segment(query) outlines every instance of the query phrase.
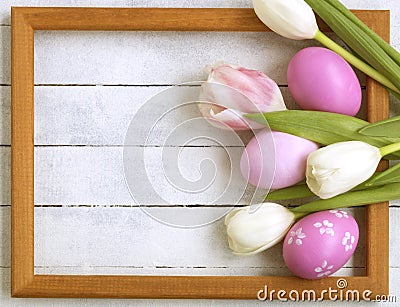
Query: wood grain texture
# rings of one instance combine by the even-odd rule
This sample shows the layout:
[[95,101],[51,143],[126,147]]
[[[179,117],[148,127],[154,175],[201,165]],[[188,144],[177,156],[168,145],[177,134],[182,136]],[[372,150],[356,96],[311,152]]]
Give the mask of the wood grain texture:
[[[137,8],[134,10],[127,8],[76,8],[68,7],[58,8],[54,7],[50,8],[40,7],[33,8],[25,7],[27,8],[20,7],[21,13],[28,12],[27,22],[36,30],[69,30],[122,31],[214,31],[252,32],[265,31],[270,31],[256,16],[252,8],[235,9],[229,8],[221,8],[217,11],[213,8]],[[321,19],[317,17],[318,27],[323,31],[330,31],[330,29]],[[356,16],[362,16],[369,11],[355,11]]]
[[[12,260],[13,274],[13,296],[52,297],[107,297],[222,298],[254,298],[257,292],[267,284],[288,292],[292,289],[302,290],[313,288],[320,290],[336,285],[337,277],[326,278],[322,280],[305,282],[299,278],[272,276],[204,276],[199,277],[181,276],[86,276],[51,275],[33,275],[33,256],[33,106],[33,29],[59,30],[149,30],[212,31],[265,31],[251,10],[224,10],[198,9],[190,12],[184,9],[172,10],[164,10],[156,9],[152,11],[145,9],[134,10],[120,9],[73,9],[19,8],[13,10],[13,44],[12,57],[13,61],[12,76],[13,89],[12,98],[13,115],[12,120],[13,129],[12,140],[12,199],[13,255]],[[362,290],[371,289],[376,295],[387,291],[387,274],[378,274],[378,255],[376,251],[371,251],[372,247],[382,247],[384,252],[386,242],[379,246],[374,242],[385,235],[385,229],[381,230],[373,224],[379,213],[374,209],[368,209],[368,215],[370,231],[367,246],[368,276],[347,278],[349,288]],[[370,23],[376,23],[384,12],[377,12],[372,19],[365,19]],[[380,111],[372,108],[370,114]],[[28,66],[28,73],[23,74]]]
[[[367,274],[376,284],[378,292],[387,294],[389,290],[389,227],[388,223],[381,223],[381,221],[388,221],[389,215],[389,202],[367,206],[367,250],[366,248]],[[367,78],[367,120],[373,122],[388,118],[389,116],[389,95],[387,91],[374,80]],[[387,11],[381,13],[380,21],[369,26],[377,33],[378,33],[388,42],[390,38],[390,15]],[[369,19],[375,18],[371,11],[365,15]],[[388,167],[388,162],[383,162],[380,167],[384,169]]]
[[34,142],[33,138],[34,120],[34,91],[33,84],[34,80],[33,73],[34,33],[33,28],[27,23],[22,11],[12,10],[12,112],[12,134],[11,139],[12,147],[11,174],[12,182],[11,191],[12,213],[13,218],[12,225],[12,290],[15,295],[32,282],[34,247],[34,233],[33,229],[34,217],[33,205],[34,199]]
[[[211,305],[225,307],[237,307],[246,306],[250,307],[263,305],[274,306],[282,306],[283,302],[261,302],[255,299],[243,301],[244,300],[189,300],[175,299],[155,300],[137,299],[133,300],[119,299],[91,300],[93,299],[41,299],[33,298],[19,299],[11,298],[8,294],[10,290],[10,269],[0,268],[0,275],[3,276],[3,283],[0,284],[0,300],[4,306],[21,307],[21,306],[38,307],[60,307],[83,306],[120,307],[118,306],[130,307],[157,306],[180,307],[185,307],[189,305],[201,307],[207,307]],[[391,270],[390,283],[392,285],[390,295],[398,295],[398,289],[400,289],[400,268],[394,268]],[[358,303],[338,302],[334,303],[328,302],[321,302],[309,304],[305,303],[300,305],[320,306],[335,306],[339,304],[352,306]],[[370,304],[377,307],[395,307],[398,303],[392,301],[392,303],[384,302],[376,302]],[[283,304],[288,307],[294,307],[299,306],[299,302],[293,302],[289,300]]]

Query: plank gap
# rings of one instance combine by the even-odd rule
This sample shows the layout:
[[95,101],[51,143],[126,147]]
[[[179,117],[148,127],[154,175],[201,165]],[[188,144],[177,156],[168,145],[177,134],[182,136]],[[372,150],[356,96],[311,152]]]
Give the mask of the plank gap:
[[[53,145],[35,144],[34,147],[40,147],[38,148],[45,147],[96,147],[94,148],[101,147],[114,148],[114,147],[118,148],[123,147],[128,147],[137,148],[135,147],[144,148],[199,148],[244,148],[244,146],[240,145],[227,145],[223,146],[215,145],[209,144],[211,145],[167,145],[169,144],[164,145],[160,145],[152,144],[144,145],[140,144],[134,145],[121,145],[115,144],[117,145],[97,144],[57,144]],[[10,145],[0,145],[6,147],[10,147]]]
[[105,205],[87,204],[35,204],[34,207],[37,208],[139,208],[143,207],[150,208],[226,208],[224,207],[231,208],[236,208],[245,207],[245,204],[240,205],[224,204],[167,204],[163,205],[159,204],[145,204],[147,205],[125,204],[116,205],[110,204]]
[[[35,87],[94,87],[98,86],[111,87],[172,87],[176,86],[187,87],[197,87],[200,85],[173,84],[102,84],[104,83],[96,84],[89,83],[85,84],[81,84],[77,83],[71,84],[65,83],[67,84],[49,83],[41,83],[39,84],[34,84]],[[278,87],[283,88],[288,88],[288,84],[278,84]],[[361,89],[366,89],[366,85],[361,85]],[[2,84],[5,86],[9,86],[9,84]],[[201,82],[206,82],[204,81],[198,81]]]
[[[117,265],[113,266],[73,266],[69,265],[61,266],[41,266],[35,265],[35,268],[41,269],[52,268],[111,268],[134,269],[234,269],[275,269],[287,269],[287,266],[242,266],[244,267],[237,266],[233,267],[225,266],[168,266],[164,265],[148,266],[121,266]],[[365,269],[365,266],[350,266],[346,265],[341,268]],[[0,267],[1,268],[9,268],[7,267]]]
[[[247,206],[246,204],[239,204],[235,205],[231,204],[214,204],[210,205],[204,204],[186,204],[188,205],[179,204],[159,205],[153,204],[141,205],[131,204],[133,205],[125,204],[109,204],[105,205],[87,204],[35,204],[34,207],[37,208],[62,208],[60,207],[67,208],[69,207],[74,208],[78,208],[82,207],[87,208],[87,207],[94,208],[140,208],[140,207],[171,208],[181,207],[184,208],[200,208],[202,207],[207,208],[211,208],[216,207],[221,208],[226,207],[239,208]],[[400,205],[394,204],[396,205],[389,205],[389,208],[394,208],[392,209],[400,208]],[[365,206],[347,207],[350,208],[364,208],[368,205],[363,205]],[[12,205],[6,204],[2,204],[0,207],[9,207]],[[297,207],[297,205],[288,205],[287,208],[292,208]]]

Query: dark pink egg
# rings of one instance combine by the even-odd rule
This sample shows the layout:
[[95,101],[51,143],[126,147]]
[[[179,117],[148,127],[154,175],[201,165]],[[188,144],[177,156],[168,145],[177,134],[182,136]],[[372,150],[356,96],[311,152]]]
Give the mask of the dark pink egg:
[[283,245],[283,256],[286,264],[293,274],[299,277],[307,279],[319,279],[331,275],[341,268],[352,256],[357,246],[359,235],[359,229],[356,221],[351,215],[341,210],[331,210],[329,211],[323,211],[311,214],[303,218],[294,225],[292,227],[286,235]]
[[287,74],[287,78],[289,90],[298,105],[302,108],[308,110],[314,110],[331,112],[344,114],[352,116],[356,115],[361,106],[362,94],[359,81],[352,67],[341,57],[334,52],[328,49],[319,47],[310,47],[301,50],[292,58],[288,66]]

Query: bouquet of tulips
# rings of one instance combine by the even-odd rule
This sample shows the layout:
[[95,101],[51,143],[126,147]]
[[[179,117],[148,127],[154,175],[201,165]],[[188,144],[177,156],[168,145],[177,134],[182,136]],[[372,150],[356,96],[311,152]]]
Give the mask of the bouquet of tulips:
[[[303,244],[305,236],[303,227],[291,228],[296,220],[314,212],[329,210],[337,219],[347,215],[338,208],[366,205],[400,198],[400,163],[382,172],[375,171],[382,158],[390,160],[400,159],[400,116],[372,124],[342,112],[331,111],[321,107],[321,111],[287,110],[278,87],[275,82],[260,72],[226,64],[219,64],[210,68],[208,81],[228,85],[247,97],[252,103],[227,103],[226,99],[218,101],[218,95],[206,86],[203,90],[203,97],[210,101],[215,101],[215,105],[204,107],[200,110],[206,118],[236,130],[257,129],[269,126],[278,152],[280,142],[291,142],[294,153],[298,157],[289,162],[292,174],[279,173],[283,167],[275,163],[276,179],[263,185],[263,176],[259,160],[249,166],[253,154],[245,151],[241,161],[242,172],[251,184],[266,188],[271,186],[274,190],[264,197],[267,203],[235,209],[225,219],[230,247],[236,254],[247,255],[258,253],[276,244],[286,236],[284,251],[286,246]],[[255,13],[271,30],[287,38],[298,40],[315,39],[357,68],[380,83],[396,97],[400,96],[400,54],[364,24],[337,0],[253,0]],[[314,12],[319,15],[353,52],[348,52],[318,30]],[[308,197],[319,196],[316,200],[290,209],[269,201],[274,201]],[[334,268],[325,258],[314,270],[317,278],[329,275],[339,268]],[[320,234],[334,235],[330,221],[326,218],[321,222],[314,222],[314,227],[319,229]],[[341,241],[347,252],[352,249],[356,239],[351,233],[345,232]],[[268,132],[262,131],[254,137],[260,144]],[[314,278],[301,272],[294,274],[307,278]],[[245,150],[250,151],[252,140]],[[305,178],[307,183],[298,185]],[[253,158],[263,156],[258,153]],[[281,181],[279,176],[287,176]],[[289,83],[289,90],[294,94]],[[358,113],[351,110],[351,115]],[[324,270],[329,273],[320,273]],[[350,256],[342,258],[347,260]]]

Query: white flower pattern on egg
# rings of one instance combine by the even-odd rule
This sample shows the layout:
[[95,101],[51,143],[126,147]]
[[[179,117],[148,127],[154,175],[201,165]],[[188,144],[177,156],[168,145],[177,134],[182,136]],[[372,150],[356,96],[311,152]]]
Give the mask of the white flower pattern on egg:
[[349,218],[348,213],[342,210],[330,210],[329,212],[333,213],[333,215],[334,213],[336,217],[341,218],[343,217],[348,219]]
[[314,227],[319,228],[319,231],[322,236],[324,234],[331,235],[333,238],[334,234],[333,223],[329,222],[330,221],[326,219],[321,223],[322,222],[317,222],[313,224]]
[[317,277],[329,276],[327,275],[331,274],[331,270],[332,270],[334,266],[332,265],[328,265],[328,262],[325,260],[323,260],[322,265],[315,268],[314,271],[316,274],[317,272]]
[[305,233],[302,232],[302,228],[300,227],[295,231],[291,231],[290,234],[290,238],[288,239],[288,243],[290,246],[294,241],[296,245],[302,245],[302,239],[306,238],[306,237]]
[[355,241],[355,237],[352,235],[347,231],[344,236],[342,240],[342,245],[344,245],[345,249],[346,252],[352,249]]

